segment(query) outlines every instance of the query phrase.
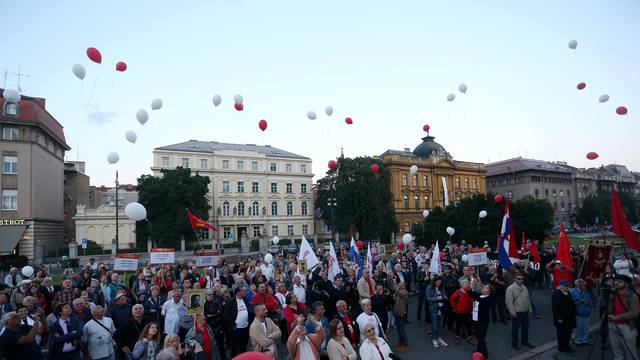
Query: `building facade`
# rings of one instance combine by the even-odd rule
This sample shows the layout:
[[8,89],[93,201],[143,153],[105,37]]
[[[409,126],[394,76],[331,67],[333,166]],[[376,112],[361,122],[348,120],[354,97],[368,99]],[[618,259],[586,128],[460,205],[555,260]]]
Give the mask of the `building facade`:
[[[19,255],[40,259],[44,256],[66,248],[63,230],[64,212],[63,194],[64,188],[64,155],[71,148],[66,144],[63,127],[46,109],[46,99],[23,96],[18,102],[12,103],[0,96],[0,130],[2,134],[0,145],[3,167],[0,177],[0,188],[1,196],[0,219],[3,224],[12,220],[19,220],[19,227],[0,229],[2,233],[0,253],[12,253],[15,248]],[[18,238],[14,237],[17,232],[22,233]]]
[[76,236],[76,226],[74,216],[76,215],[77,205],[82,204],[87,204],[89,201],[89,177],[85,173],[85,163],[77,161],[67,161],[64,165],[64,220],[63,225],[65,238],[70,242],[77,241]]
[[[423,142],[412,151],[407,147],[403,151],[393,150],[388,150],[380,156],[383,164],[390,172],[390,187],[395,215],[400,227],[395,237],[401,237],[404,232],[409,232],[412,224],[423,220],[422,211],[445,206],[445,197],[450,204],[467,197],[486,193],[485,174],[484,164],[454,160],[444,147],[435,141],[433,135],[422,138]],[[418,171],[414,176],[409,172],[412,165],[417,165]],[[443,178],[446,185],[446,194],[443,182]]]
[[[83,205],[77,205],[76,214],[73,218],[75,223],[76,242],[79,248],[83,238],[95,242],[103,247],[103,249],[111,249],[112,245],[115,241],[116,235],[115,231],[116,227],[116,213],[115,206],[108,205],[101,205],[94,209],[87,208]],[[124,213],[123,209],[119,209],[118,220],[118,248],[123,249],[135,248],[136,244],[136,222],[128,218]]]
[[577,206],[580,207],[585,198],[599,190],[603,190],[610,192],[614,186],[617,191],[630,193],[637,198],[640,194],[640,177],[636,174],[628,170],[627,166],[615,164],[609,164],[598,168],[578,169],[574,169],[573,177],[575,190],[577,197]]
[[211,181],[208,196],[209,203],[212,207],[208,221],[220,227],[220,232],[208,235],[224,243],[239,240],[265,240],[277,235],[281,238],[297,238],[314,234],[314,219],[312,191],[312,159],[269,146],[261,146],[253,144],[236,144],[191,140],[186,142],[168,146],[156,148],[153,153],[153,176],[161,176],[161,169],[189,168],[203,176],[208,176]]

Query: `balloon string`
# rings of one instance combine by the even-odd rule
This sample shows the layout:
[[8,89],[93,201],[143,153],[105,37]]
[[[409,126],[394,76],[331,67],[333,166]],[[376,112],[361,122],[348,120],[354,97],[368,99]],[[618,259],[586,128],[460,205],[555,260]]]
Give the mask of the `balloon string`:
[[102,68],[102,66],[100,66],[98,72],[91,89],[90,94],[86,107],[87,108],[90,106],[91,102],[97,82],[100,76]]

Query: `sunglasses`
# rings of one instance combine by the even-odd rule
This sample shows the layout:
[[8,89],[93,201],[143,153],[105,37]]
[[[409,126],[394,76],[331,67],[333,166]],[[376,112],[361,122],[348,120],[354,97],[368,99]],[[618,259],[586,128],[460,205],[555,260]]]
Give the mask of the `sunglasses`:
[[524,280],[524,278],[520,277],[518,277],[517,280]]
[[374,329],[369,329],[364,332],[374,332]]

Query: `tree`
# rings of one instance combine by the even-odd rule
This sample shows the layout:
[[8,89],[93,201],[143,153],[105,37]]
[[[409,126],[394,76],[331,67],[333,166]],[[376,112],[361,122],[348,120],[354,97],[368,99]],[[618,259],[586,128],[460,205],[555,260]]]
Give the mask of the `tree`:
[[148,175],[141,176],[138,180],[138,191],[139,201],[147,210],[147,217],[152,226],[151,230],[146,222],[138,222],[136,229],[138,242],[146,245],[146,239],[151,236],[154,240],[156,246],[179,248],[181,238],[184,237],[188,241],[195,240],[195,235],[186,216],[186,209],[189,208],[192,213],[201,219],[208,219],[208,210],[211,208],[207,201],[206,196],[210,179],[196,174],[192,176],[190,169],[179,167],[174,170],[161,170],[163,176],[159,177]]
[[[316,183],[318,194],[316,205],[321,211],[322,219],[331,227],[342,233],[346,233],[352,228],[359,232],[361,238],[368,239],[378,239],[386,243],[392,232],[396,231],[398,224],[395,218],[391,202],[391,195],[389,187],[389,174],[384,167],[380,166],[380,171],[375,175],[371,170],[371,166],[377,161],[371,157],[359,157],[354,159],[344,158],[338,159],[336,170],[327,170],[327,175]],[[336,198],[337,205],[333,210],[328,204],[329,198]]]
[[552,229],[553,225],[554,208],[547,200],[541,199],[536,199],[531,196],[527,196],[514,202],[511,208],[511,213],[513,220],[514,228],[516,236],[520,239],[523,232],[527,238],[539,240],[543,241],[546,237],[548,232]]
[[[610,214],[611,192],[603,189],[598,189],[595,193],[589,194],[583,201],[581,206],[578,210],[576,218],[577,223],[582,226],[591,225],[596,223],[597,218],[599,222],[610,221]],[[636,204],[637,203],[632,194],[625,192],[618,192],[625,215],[630,223],[637,223],[639,218]]]

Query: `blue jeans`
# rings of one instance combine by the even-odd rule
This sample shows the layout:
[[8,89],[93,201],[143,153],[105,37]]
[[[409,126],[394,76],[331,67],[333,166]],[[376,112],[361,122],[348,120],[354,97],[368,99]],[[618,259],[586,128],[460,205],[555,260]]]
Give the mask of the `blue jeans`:
[[396,315],[397,328],[398,332],[399,341],[402,345],[407,346],[408,344],[408,340],[406,330],[406,324],[407,314],[403,315],[405,316],[400,316]]
[[537,316],[538,315],[537,308],[533,300],[532,293],[532,289],[531,287],[527,287],[528,292],[530,299],[532,310],[533,314]]
[[590,316],[576,316],[576,327],[574,335],[574,343],[579,344],[588,342],[589,334]]
[[512,319],[512,327],[511,331],[512,343],[514,346],[518,344],[518,334],[520,331],[520,343],[524,345],[529,342],[528,339],[529,316],[528,312],[517,312],[516,317]]
[[442,316],[440,312],[436,310],[436,311],[431,310],[430,312],[431,318],[431,330],[432,334],[431,335],[433,339],[437,339],[441,337],[442,337],[443,324],[443,320]]

